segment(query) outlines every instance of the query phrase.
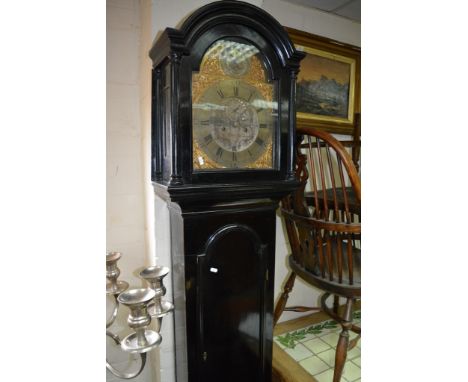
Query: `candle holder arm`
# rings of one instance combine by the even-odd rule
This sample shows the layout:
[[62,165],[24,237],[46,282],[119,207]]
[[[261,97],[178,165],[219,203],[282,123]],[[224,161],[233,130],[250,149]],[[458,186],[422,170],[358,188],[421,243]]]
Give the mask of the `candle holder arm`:
[[[135,372],[131,373],[125,373],[118,370],[113,366],[112,366],[106,358],[106,368],[115,376],[122,379],[132,379],[140,375],[144,368],[146,363],[146,353],[140,353],[141,363],[139,370]],[[121,341],[118,335],[116,335],[106,330],[106,335],[113,339],[116,344],[120,346],[121,345]]]

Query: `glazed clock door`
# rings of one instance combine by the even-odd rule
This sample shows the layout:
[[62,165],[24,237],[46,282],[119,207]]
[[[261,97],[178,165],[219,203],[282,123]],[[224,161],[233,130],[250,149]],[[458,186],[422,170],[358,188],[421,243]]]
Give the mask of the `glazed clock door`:
[[274,148],[277,117],[276,87],[274,82],[268,80],[262,56],[255,46],[243,40],[222,39],[215,42],[204,54],[199,71],[192,74],[192,127],[193,167],[194,171],[201,170],[271,169],[275,168]]
[[200,258],[200,285],[201,321],[201,379],[205,382],[238,382],[257,382],[265,380],[264,370],[261,366],[264,361],[264,343],[261,339],[264,326],[265,262],[264,255],[265,249],[256,233],[245,225],[228,225],[220,229],[210,238],[205,255]]

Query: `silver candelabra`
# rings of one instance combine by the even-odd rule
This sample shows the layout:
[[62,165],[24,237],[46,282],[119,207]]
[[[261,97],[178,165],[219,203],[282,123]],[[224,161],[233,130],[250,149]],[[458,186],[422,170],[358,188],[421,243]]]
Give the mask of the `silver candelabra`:
[[[119,378],[130,379],[137,377],[145,367],[146,359],[146,353],[156,348],[163,341],[160,333],[163,317],[174,310],[173,304],[162,299],[166,292],[163,282],[164,277],[169,273],[169,268],[161,266],[151,266],[142,270],[139,275],[149,284],[148,288],[129,289],[129,283],[117,279],[121,273],[116,263],[123,255],[119,252],[109,252],[106,256],[106,294],[114,297],[114,307],[111,317],[106,323],[106,335],[111,338],[125,352],[141,354],[141,365],[138,371],[133,373],[126,373],[116,370],[106,358],[106,367],[111,373]],[[127,306],[130,310],[127,323],[135,331],[122,339],[107,329],[115,322],[120,304]],[[157,331],[147,329],[153,318],[157,319]]]

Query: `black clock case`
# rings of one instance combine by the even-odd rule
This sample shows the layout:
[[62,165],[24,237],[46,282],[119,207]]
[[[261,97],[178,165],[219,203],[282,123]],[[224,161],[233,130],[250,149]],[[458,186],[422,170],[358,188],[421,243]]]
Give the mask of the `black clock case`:
[[[156,194],[167,201],[170,213],[172,274],[175,310],[174,314],[177,382],[217,382],[222,381],[271,382],[272,328],[276,210],[280,199],[299,185],[294,175],[295,103],[296,79],[303,53],[296,51],[284,28],[266,12],[250,4],[237,1],[218,1],[200,8],[187,18],[180,29],[166,28],[149,51],[153,62],[152,85],[152,180]],[[277,81],[278,108],[274,170],[246,170],[192,171],[192,133],[191,86],[192,72],[198,69],[204,53],[216,41],[223,38],[242,39],[255,45],[263,55],[270,80]]]

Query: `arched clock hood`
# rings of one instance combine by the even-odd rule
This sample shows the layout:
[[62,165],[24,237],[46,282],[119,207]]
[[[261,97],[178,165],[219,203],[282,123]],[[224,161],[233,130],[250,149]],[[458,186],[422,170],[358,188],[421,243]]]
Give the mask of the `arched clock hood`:
[[[152,179],[156,190],[162,197],[177,201],[207,197],[224,200],[227,194],[231,197],[269,196],[277,199],[297,186],[293,172],[295,129],[295,105],[296,81],[299,65],[304,53],[296,50],[287,33],[277,20],[260,8],[240,1],[218,1],[202,7],[192,13],[183,23],[180,29],[166,28],[156,41],[150,51],[153,64],[152,133]],[[198,70],[204,53],[212,43],[223,38],[240,38],[256,46],[265,59],[265,66],[270,79],[277,82],[276,104],[278,104],[275,141],[273,147],[275,166],[270,170],[209,171],[194,171],[192,157],[192,73]]]
[[274,46],[277,55],[280,59],[283,66],[295,67],[297,69],[304,54],[296,50],[286,31],[280,23],[264,10],[251,4],[239,1],[229,0],[219,1],[208,4],[194,11],[183,23],[180,29],[166,28],[164,32],[150,50],[150,56],[153,61],[153,65],[157,66],[164,58],[169,56],[171,52],[177,52],[181,54],[190,54],[190,48],[200,35],[217,25],[232,24],[239,24],[244,25],[261,34]]

